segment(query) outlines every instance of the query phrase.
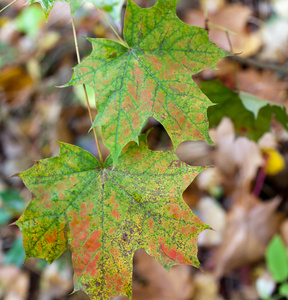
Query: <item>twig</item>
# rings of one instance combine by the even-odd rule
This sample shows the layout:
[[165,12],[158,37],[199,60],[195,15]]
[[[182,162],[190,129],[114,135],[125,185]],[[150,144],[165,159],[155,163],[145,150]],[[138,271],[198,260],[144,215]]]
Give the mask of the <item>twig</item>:
[[204,13],[204,19],[205,27],[204,27],[208,35],[209,33],[209,24],[208,24],[209,22],[208,15],[207,0],[202,1],[204,2],[204,9],[203,7]]
[[[78,64],[82,63],[81,62],[80,58],[79,49],[77,38],[75,25],[74,20],[72,13],[71,12],[71,16],[72,24],[73,34],[75,45],[75,49],[76,51]],[[100,162],[102,165],[103,163],[103,159],[102,154],[100,148],[99,141],[95,127],[92,128],[97,148],[99,156]],[[92,126],[93,124],[93,120],[92,113],[91,109],[85,84],[83,84],[84,94],[85,92],[85,97],[91,122]]]
[[245,58],[240,56],[233,56],[233,58],[232,59],[242,64],[247,64],[247,65],[261,69],[263,69],[275,71],[285,75],[288,75],[288,68],[285,66],[276,65],[269,63],[267,63],[253,59],[249,58]]
[[2,9],[1,8],[0,13],[12,5],[19,0],[15,0],[13,1],[7,5]]

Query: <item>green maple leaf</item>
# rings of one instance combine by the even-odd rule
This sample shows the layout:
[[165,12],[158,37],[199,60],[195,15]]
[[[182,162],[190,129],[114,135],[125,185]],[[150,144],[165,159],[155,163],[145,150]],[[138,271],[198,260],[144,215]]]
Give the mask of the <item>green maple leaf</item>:
[[105,143],[111,152],[115,165],[122,148],[130,141],[137,141],[143,125],[149,116],[153,116],[165,127],[175,146],[186,140],[203,140],[210,141],[206,111],[210,103],[190,76],[208,68],[214,69],[218,60],[224,57],[226,53],[218,48],[208,39],[208,35],[204,29],[185,24],[176,16],[176,6],[177,0],[159,0],[153,7],[146,9],[138,7],[133,1],[129,0],[125,18],[124,37],[128,46],[106,39],[89,39],[93,47],[92,53],[79,65],[75,67],[73,76],[69,84],[76,84],[87,83],[95,89],[98,112],[93,126],[101,125]]
[[134,143],[128,144],[119,158],[117,166],[113,169],[112,159],[108,157],[103,168],[93,155],[76,146],[60,143],[60,154],[56,157],[39,161],[30,169],[20,174],[26,186],[30,189],[34,196],[23,215],[17,222],[23,232],[26,258],[39,257],[53,262],[66,248],[70,247],[73,261],[75,289],[82,289],[93,299],[111,299],[120,294],[130,295],[131,289],[132,259],[136,249],[143,248],[167,268],[175,264],[191,264],[198,267],[197,250],[197,235],[209,226],[202,223],[191,211],[181,197],[183,191],[203,168],[189,166],[179,160],[173,152],[155,152],[147,149],[142,137],[139,147]]
[[85,3],[91,3],[107,12],[114,20],[116,23],[120,22],[120,16],[121,10],[125,0],[27,0],[28,4],[30,4],[38,2],[42,7],[47,18],[54,5],[57,1],[63,2],[70,3],[71,11],[73,15],[74,15],[79,8]]
[[288,130],[288,116],[285,107],[259,98],[247,93],[241,92],[239,94],[233,91],[215,79],[214,81],[201,82],[201,90],[209,97],[211,101],[217,105],[213,106],[208,109],[208,115],[210,126],[218,126],[224,116],[228,117],[233,121],[235,129],[241,134],[245,133],[247,137],[256,141],[260,139],[265,133],[270,131],[270,124],[273,117],[287,130]]

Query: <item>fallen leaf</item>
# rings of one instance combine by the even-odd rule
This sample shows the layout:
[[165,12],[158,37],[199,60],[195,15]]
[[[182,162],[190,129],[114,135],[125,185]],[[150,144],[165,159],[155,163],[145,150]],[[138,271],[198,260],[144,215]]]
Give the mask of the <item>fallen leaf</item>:
[[261,203],[254,195],[243,192],[240,192],[236,197],[235,203],[232,208],[228,213],[227,225],[223,237],[223,242],[216,251],[213,260],[215,267],[215,275],[218,279],[225,273],[246,264],[253,263],[264,258],[266,248],[272,237],[279,228],[279,226],[284,216],[275,212],[281,200],[276,198],[266,203]]
[[[214,13],[208,15],[208,20],[214,24],[210,24],[209,37],[219,47],[231,52],[237,53],[241,53],[241,56],[250,56],[258,51],[262,44],[259,31],[249,32],[246,27],[248,20],[252,13],[248,7],[239,3],[237,4],[228,4]],[[204,27],[205,23],[204,12],[200,10],[192,10],[187,12],[184,21],[191,25],[195,26]],[[231,50],[230,44],[226,34],[225,29],[237,34],[235,35],[230,33],[229,36],[233,49]],[[223,31],[215,26],[220,26],[224,28]]]
[[133,288],[133,299],[138,300],[157,300],[161,299],[169,300],[180,299],[188,299],[192,293],[193,289],[193,284],[191,276],[191,270],[189,266],[181,265],[183,266],[175,266],[168,272],[153,258],[147,254],[144,250],[137,250],[134,257]]

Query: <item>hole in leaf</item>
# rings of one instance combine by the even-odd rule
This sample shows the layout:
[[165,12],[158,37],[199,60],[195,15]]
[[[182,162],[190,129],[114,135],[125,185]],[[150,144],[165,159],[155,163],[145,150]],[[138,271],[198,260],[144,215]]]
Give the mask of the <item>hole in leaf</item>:
[[142,130],[142,133],[145,133],[150,130],[150,131],[147,138],[148,148],[151,150],[158,151],[162,151],[173,150],[173,145],[171,140],[167,132],[161,123],[160,123],[155,119],[151,117],[147,119],[147,121]]

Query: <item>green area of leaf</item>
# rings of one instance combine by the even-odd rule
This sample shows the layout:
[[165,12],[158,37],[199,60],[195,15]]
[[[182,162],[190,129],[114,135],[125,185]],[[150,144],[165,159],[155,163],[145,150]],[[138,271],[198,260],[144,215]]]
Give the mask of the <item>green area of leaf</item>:
[[[84,92],[83,85],[77,85],[73,87],[74,92],[77,97],[81,103],[82,105],[87,106],[86,97],[85,90]],[[86,90],[90,105],[90,107],[96,108],[95,107],[95,95],[93,90],[90,86],[86,86]]]
[[70,0],[28,0],[28,4],[36,3],[36,2],[40,3],[42,7],[47,18],[54,5],[57,1],[62,2],[70,3],[71,11],[73,15],[74,15],[79,8],[84,4],[87,3],[91,3],[107,12],[114,21],[118,23],[120,22],[121,10],[124,3],[124,0]]
[[269,244],[267,248],[266,255],[266,260],[268,269],[272,276],[274,280],[278,283],[288,279],[288,260],[287,251],[285,246],[280,237],[280,236],[276,235]]
[[17,190],[9,189],[1,192],[0,193],[0,202],[1,200],[0,209],[0,225],[4,225],[8,223],[13,217],[18,217],[24,210],[26,204],[24,200],[22,198]]
[[35,38],[38,34],[41,26],[41,22],[45,24],[45,18],[43,15],[42,9],[38,6],[33,5],[33,6],[26,7],[15,19],[17,30],[22,32],[29,36]]
[[138,7],[133,1],[129,0],[125,17],[124,36],[127,46],[108,39],[89,39],[93,47],[92,53],[79,65],[75,67],[73,76],[69,84],[77,85],[83,83],[88,84],[94,88],[97,101],[98,114],[94,122],[94,126],[102,125],[102,131],[105,144],[111,152],[115,164],[122,149],[129,141],[137,141],[143,125],[150,116],[154,117],[164,126],[176,147],[185,140],[204,140],[211,142],[208,132],[207,107],[211,104],[190,76],[208,68],[214,69],[217,62],[227,54],[209,41],[207,33],[204,29],[185,24],[176,16],[176,0],[167,1],[159,0],[153,7],[146,9]]
[[72,13],[75,14],[76,11],[85,3],[91,3],[107,12],[114,21],[119,24],[121,20],[121,10],[125,0],[71,0],[70,4]]
[[269,101],[266,101],[255,96],[254,95],[243,92],[240,92],[239,95],[240,99],[241,99],[243,104],[245,108],[253,113],[255,119],[257,119],[259,112],[259,110],[267,105],[271,104],[270,103]]
[[20,237],[13,242],[12,246],[8,252],[4,255],[4,264],[13,264],[18,266],[21,267],[24,261],[25,257],[25,253],[23,245],[23,239],[24,238]]
[[1,41],[0,42],[0,68],[4,67],[4,66],[9,64],[12,63],[16,56],[16,49]]
[[284,283],[280,285],[279,289],[279,293],[280,295],[285,297],[288,298],[288,283]]
[[241,92],[240,95],[228,88],[219,81],[209,81],[201,83],[201,89],[209,98],[213,103],[218,104],[208,108],[208,118],[211,127],[219,124],[224,116],[229,117],[233,122],[236,130],[241,134],[245,134],[250,138],[256,141],[265,133],[270,131],[271,118],[275,116],[276,120],[279,122],[288,130],[288,116],[284,107],[258,98],[249,94]]
[[110,155],[103,168],[96,158],[88,152],[76,146],[60,143],[60,154],[56,157],[39,161],[30,169],[20,174],[25,184],[35,196],[17,223],[23,232],[26,257],[40,257],[52,262],[67,248],[71,248],[74,271],[75,290],[82,289],[93,299],[111,299],[120,294],[131,295],[132,260],[135,249],[143,248],[167,268],[175,264],[191,264],[198,267],[197,250],[197,237],[200,232],[208,227],[194,215],[182,199],[183,192],[203,167],[191,167],[180,161],[173,152],[155,152],[147,149],[145,136],[140,136],[140,147],[135,143],[128,144],[124,149],[115,168]]

